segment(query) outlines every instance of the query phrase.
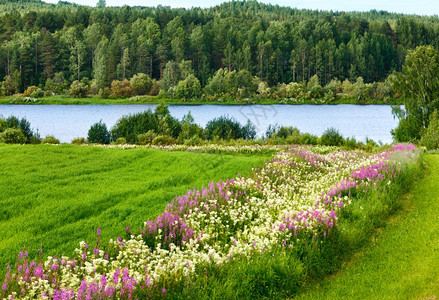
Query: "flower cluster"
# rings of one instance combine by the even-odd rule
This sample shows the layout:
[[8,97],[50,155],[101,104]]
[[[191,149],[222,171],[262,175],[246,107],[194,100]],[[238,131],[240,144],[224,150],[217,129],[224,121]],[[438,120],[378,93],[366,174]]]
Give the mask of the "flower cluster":
[[396,145],[391,149],[378,154],[368,154],[361,152],[334,151],[327,153],[318,149],[294,147],[278,153],[262,167],[253,170],[250,175],[211,183],[199,190],[195,189],[175,198],[155,220],[147,221],[138,232],[131,232],[128,237],[111,240],[104,246],[99,242],[93,250],[83,241],[73,257],[50,257],[40,262],[30,262],[25,254],[21,253],[15,270],[9,269],[0,291],[0,297],[25,299],[38,298],[68,299],[141,298],[165,294],[174,283],[195,275],[196,267],[207,263],[221,265],[234,257],[247,256],[272,250],[278,247],[295,247],[316,238],[324,238],[336,229],[340,211],[353,200],[352,193],[369,188],[375,188],[380,181],[390,181],[400,173],[402,160],[394,157],[413,158],[415,148],[411,145]]

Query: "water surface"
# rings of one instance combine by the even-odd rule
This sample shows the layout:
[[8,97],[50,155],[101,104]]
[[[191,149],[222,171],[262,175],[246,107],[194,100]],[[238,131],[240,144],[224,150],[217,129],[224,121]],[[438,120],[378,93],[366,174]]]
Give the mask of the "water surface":
[[[332,127],[337,128],[344,137],[354,137],[360,140],[364,141],[366,137],[385,143],[392,143],[392,137],[389,131],[398,125],[391,113],[391,107],[387,105],[346,105],[197,105],[193,106],[183,105],[171,105],[169,109],[172,116],[180,119],[190,111],[194,118],[196,123],[204,127],[209,120],[223,115],[227,115],[243,124],[250,120],[256,127],[258,136],[263,136],[269,124],[277,124],[285,126],[295,126],[302,132],[307,132],[320,136],[326,128]],[[28,119],[34,129],[38,129],[40,136],[53,135],[62,142],[69,143],[74,137],[87,137],[87,133],[91,125],[102,120],[110,128],[115,125],[118,119],[124,115],[136,113],[155,108],[155,104],[149,105],[0,105],[0,115],[7,117],[11,115]]]

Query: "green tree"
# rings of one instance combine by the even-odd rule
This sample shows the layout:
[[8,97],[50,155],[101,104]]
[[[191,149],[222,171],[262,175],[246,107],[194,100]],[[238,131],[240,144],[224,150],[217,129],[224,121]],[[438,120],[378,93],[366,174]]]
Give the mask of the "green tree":
[[422,131],[421,134],[420,144],[424,146],[428,149],[439,149],[439,121],[438,110],[434,110],[431,114],[430,116],[428,128]]
[[439,109],[439,73],[439,52],[431,46],[420,46],[413,50],[409,50],[401,73],[396,73],[393,77],[393,88],[400,96],[404,103],[404,108],[397,106],[393,108],[393,113],[400,121],[398,127],[392,133],[396,141],[408,141],[420,139],[420,132],[428,127],[429,119],[430,115],[435,109]]
[[107,128],[106,124],[102,122],[102,120],[99,121],[99,122],[92,125],[88,132],[88,140],[90,143],[109,144],[111,140],[111,136],[110,133]]
[[146,74],[142,73],[140,73],[133,75],[133,76],[130,80],[130,82],[133,87],[133,93],[136,95],[144,95],[148,94],[151,89],[152,85],[152,81],[150,77]]
[[102,89],[108,87],[109,83],[108,74],[108,50],[109,40],[104,36],[97,46],[95,56],[95,60],[93,68],[93,75],[98,89]]
[[199,81],[195,76],[191,74],[185,79],[179,82],[176,87],[175,91],[176,97],[186,100],[200,97],[202,92],[201,87],[201,85]]

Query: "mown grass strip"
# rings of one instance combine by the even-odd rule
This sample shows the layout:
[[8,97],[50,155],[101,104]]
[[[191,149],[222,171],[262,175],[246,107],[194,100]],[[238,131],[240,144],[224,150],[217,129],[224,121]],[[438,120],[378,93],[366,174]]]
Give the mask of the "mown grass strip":
[[418,181],[408,196],[404,197],[402,209],[394,216],[383,229],[374,234],[369,245],[357,255],[348,265],[335,275],[323,281],[310,286],[308,293],[302,295],[299,299],[436,299],[439,294],[439,174],[439,155],[425,155],[426,176]]

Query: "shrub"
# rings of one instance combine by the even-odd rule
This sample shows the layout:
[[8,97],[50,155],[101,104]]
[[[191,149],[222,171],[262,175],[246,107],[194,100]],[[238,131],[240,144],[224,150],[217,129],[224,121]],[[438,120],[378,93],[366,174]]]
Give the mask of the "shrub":
[[318,137],[314,135],[307,133],[305,133],[301,135],[300,140],[300,144],[305,145],[317,145],[318,143]]
[[152,86],[149,93],[151,96],[155,96],[159,94],[161,85],[161,82],[156,80],[157,79],[153,79],[152,82]]
[[438,111],[434,110],[429,119],[429,124],[427,128],[421,132],[421,135],[420,144],[428,149],[438,149],[439,147],[439,122]]
[[98,96],[98,97],[103,99],[107,99],[109,98],[111,94],[111,90],[107,87],[99,89]]
[[26,138],[26,142],[29,143],[32,138],[33,134],[34,135],[32,130],[30,126],[31,126],[29,121],[25,118],[19,119],[18,118],[14,116],[9,116],[5,121],[7,129],[8,128],[13,128],[20,129]]
[[358,143],[357,142],[355,138],[356,137],[352,137],[350,138],[346,138],[344,144],[348,149],[354,149],[356,148]]
[[246,140],[251,140],[255,139],[256,135],[256,128],[254,124],[249,120],[248,120],[245,126],[242,127],[241,132],[241,138],[245,139]]
[[166,135],[160,135],[156,137],[155,137],[153,141],[152,142],[153,145],[171,145],[176,144],[176,140],[170,136]]
[[133,93],[135,95],[145,95],[149,93],[152,87],[152,82],[151,78],[147,75],[143,73],[139,73],[134,75],[133,76],[130,80],[130,84],[132,85]]
[[127,142],[125,138],[124,137],[121,137],[117,138],[114,142],[113,140],[112,144],[119,145],[123,145],[127,144]]
[[221,116],[212,120],[207,123],[206,128],[207,137],[212,140],[215,138],[227,140],[232,139],[237,139],[242,137],[241,125],[236,121],[230,118],[225,116]]
[[112,136],[114,140],[120,137],[125,137],[128,143],[133,144],[138,144],[138,135],[152,130],[157,133],[163,135],[169,135],[176,139],[181,131],[181,124],[178,120],[171,116],[166,105],[161,104],[156,107],[154,113],[150,110],[135,114],[124,116],[118,120],[114,127],[112,129]]
[[177,86],[175,90],[175,94],[177,98],[183,99],[186,100],[194,98],[198,98],[202,95],[201,85],[199,81],[195,76],[191,74],[185,80],[179,81]]
[[51,135],[47,136],[43,139],[41,143],[46,144],[58,144],[60,143],[59,139],[58,139],[53,136],[49,136]]
[[15,128],[7,128],[1,133],[0,134],[0,142],[10,144],[25,144],[27,140],[21,129]]
[[78,137],[73,139],[72,138],[71,144],[78,145],[86,144],[86,139],[83,137]]
[[123,97],[129,97],[131,96],[133,91],[133,87],[131,83],[126,79],[122,80],[124,81],[115,80],[111,83],[111,87],[112,97],[116,98]]
[[149,130],[147,133],[141,134],[138,135],[138,144],[143,145],[152,144],[153,140],[157,137],[157,134],[153,131],[155,130]]
[[23,96],[28,97],[30,97],[32,93],[38,90],[39,88],[36,86],[30,86],[23,92]]
[[190,110],[183,118],[181,122],[182,126],[181,128],[182,128],[180,133],[178,137],[178,141],[183,144],[185,141],[194,137],[202,137],[203,135],[203,128],[202,128],[198,125],[194,123],[194,119],[192,116]]
[[326,129],[320,139],[320,143],[323,145],[332,146],[339,146],[343,144],[344,143],[344,139],[337,129],[333,128],[330,128]]
[[85,84],[84,83],[77,80],[71,84],[69,91],[70,95],[74,98],[84,98],[87,96],[89,89],[89,87]]
[[88,140],[90,143],[109,144],[110,142],[110,134],[105,123],[102,122],[102,120],[92,125],[88,132]]
[[12,78],[10,75],[8,75],[4,77],[4,81],[2,83],[2,87],[1,91],[2,95],[8,96],[12,95],[17,91],[17,87],[16,87]]

